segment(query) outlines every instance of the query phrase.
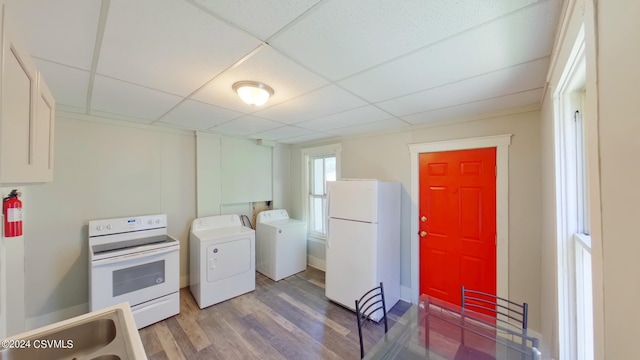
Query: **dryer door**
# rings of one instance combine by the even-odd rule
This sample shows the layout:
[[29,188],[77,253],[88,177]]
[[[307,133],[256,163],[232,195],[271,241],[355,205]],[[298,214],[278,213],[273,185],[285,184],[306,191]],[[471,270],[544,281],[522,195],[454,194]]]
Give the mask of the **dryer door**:
[[207,282],[213,282],[240,274],[251,270],[251,259],[252,255],[251,246],[251,239],[248,237],[207,246]]

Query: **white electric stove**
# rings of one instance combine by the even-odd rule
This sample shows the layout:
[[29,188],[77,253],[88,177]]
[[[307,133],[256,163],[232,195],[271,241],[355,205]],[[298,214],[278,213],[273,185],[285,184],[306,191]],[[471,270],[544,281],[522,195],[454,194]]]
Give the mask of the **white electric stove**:
[[137,327],[141,328],[178,314],[180,309],[179,290],[179,242],[167,234],[167,214],[159,214],[122,218],[95,220],[89,222],[89,302],[91,311],[127,301],[131,307]]

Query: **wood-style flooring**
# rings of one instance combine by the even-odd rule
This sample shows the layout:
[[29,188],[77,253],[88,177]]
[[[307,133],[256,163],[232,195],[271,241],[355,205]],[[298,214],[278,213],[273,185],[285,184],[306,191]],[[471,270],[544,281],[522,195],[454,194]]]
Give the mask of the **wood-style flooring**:
[[[324,272],[313,268],[309,268],[303,272],[275,282],[261,274],[256,274],[256,290],[201,310],[187,288],[181,289],[181,314],[139,330],[140,335],[149,359],[297,359],[359,359],[358,331],[354,312],[329,301],[324,295]],[[384,335],[384,327],[382,323],[367,322],[364,328],[365,350],[369,349]],[[389,312],[389,327],[408,309],[409,303],[401,301]]]

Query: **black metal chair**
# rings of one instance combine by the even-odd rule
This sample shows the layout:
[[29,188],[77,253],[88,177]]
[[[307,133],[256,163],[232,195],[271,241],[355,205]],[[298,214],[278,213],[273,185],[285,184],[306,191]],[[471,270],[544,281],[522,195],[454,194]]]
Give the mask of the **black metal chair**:
[[517,326],[525,332],[528,326],[528,304],[524,303],[520,304],[498,296],[483,292],[474,290],[470,290],[462,286],[462,297],[461,306],[463,310],[466,309],[487,314],[496,319],[496,321],[504,325]]
[[[462,285],[462,299],[461,303],[463,324],[461,330],[461,347],[458,352],[462,354],[462,350],[471,351],[472,349],[465,348],[465,331],[464,322],[467,317],[495,329],[495,331],[500,332],[504,335],[508,335],[512,337],[514,341],[508,341],[495,334],[494,336],[496,342],[521,354],[523,359],[535,359],[534,351],[528,347],[530,343],[532,347],[537,349],[539,345],[538,339],[528,336],[527,332],[528,324],[528,304],[524,303],[520,304],[491,294],[479,291],[467,289]],[[481,313],[487,315],[482,317],[470,315],[464,311],[469,310],[475,313]],[[470,357],[459,356],[456,353],[456,359],[464,359]],[[474,332],[476,335],[487,336],[479,332]],[[481,358],[475,355],[470,358]]]
[[359,299],[355,300],[356,313],[357,319],[361,358],[364,358],[364,350],[362,328],[364,321],[374,318],[378,315],[381,315],[380,320],[384,320],[385,334],[388,330],[387,314],[384,297],[383,283],[381,281],[380,285],[368,291]]

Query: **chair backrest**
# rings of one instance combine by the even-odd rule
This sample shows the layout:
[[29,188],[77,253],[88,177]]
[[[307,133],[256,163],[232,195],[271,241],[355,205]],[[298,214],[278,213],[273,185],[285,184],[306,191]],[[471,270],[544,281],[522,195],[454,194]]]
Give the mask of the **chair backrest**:
[[362,330],[362,326],[365,320],[373,318],[373,317],[377,312],[381,311],[381,320],[384,320],[385,334],[388,330],[387,314],[384,297],[383,283],[381,281],[380,285],[368,291],[359,299],[355,300],[356,313],[360,346],[361,359],[364,357],[364,350]]
[[495,318],[496,320],[504,325],[517,326],[524,330],[528,328],[528,304],[524,303],[520,304],[491,294],[479,291],[467,289],[462,285],[462,308],[484,313]]

